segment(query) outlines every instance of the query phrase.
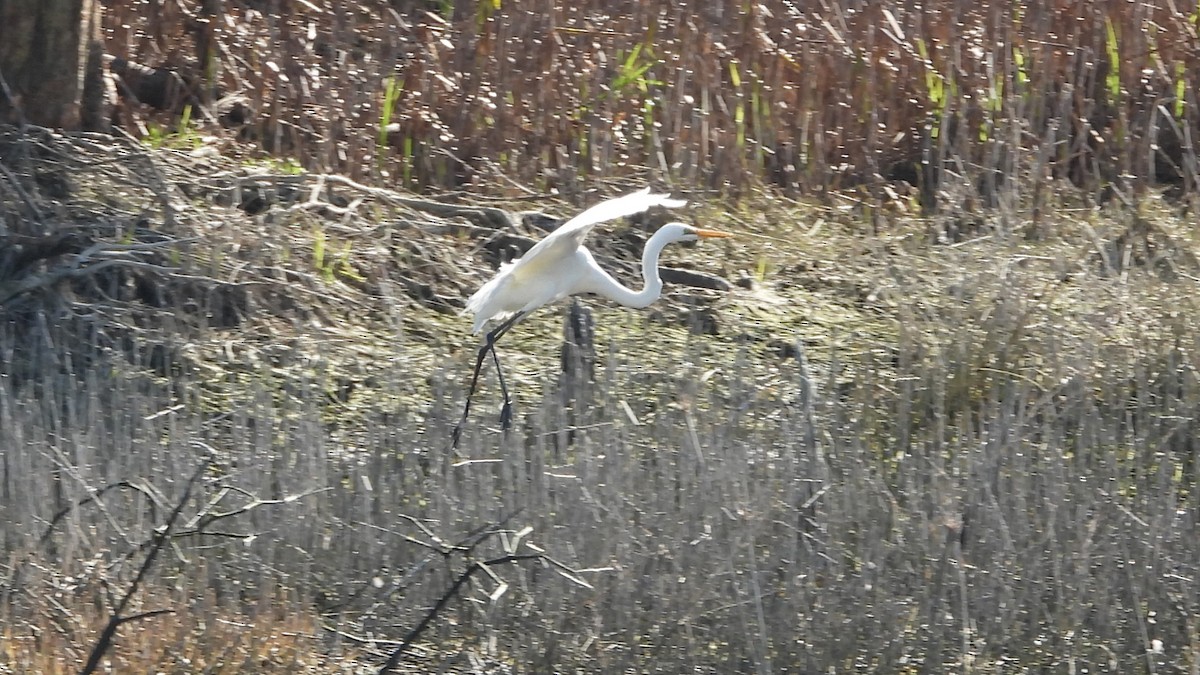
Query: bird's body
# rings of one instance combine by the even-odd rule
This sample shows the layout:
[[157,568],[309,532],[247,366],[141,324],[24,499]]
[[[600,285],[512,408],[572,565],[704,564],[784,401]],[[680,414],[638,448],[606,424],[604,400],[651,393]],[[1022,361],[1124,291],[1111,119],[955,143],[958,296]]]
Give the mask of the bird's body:
[[[499,326],[488,334],[486,343],[480,350],[464,413],[454,433],[455,445],[469,411],[470,401],[485,354],[490,350],[499,372],[499,362],[493,344],[515,323],[538,308],[576,294],[596,293],[629,307],[640,308],[648,306],[661,295],[662,283],[658,268],[658,259],[665,246],[672,242],[731,236],[724,233],[696,228],[680,223],[669,223],[658,230],[646,244],[642,259],[644,286],[641,291],[634,291],[624,286],[601,268],[583,243],[588,233],[599,223],[643,212],[655,206],[674,208],[684,206],[686,202],[653,193],[646,189],[597,204],[562,225],[535,245],[520,259],[504,264],[498,273],[469,298],[464,311],[474,314],[473,332],[478,333],[490,322],[499,322]],[[501,414],[502,425],[506,426],[510,415],[510,404],[501,373],[500,381],[505,397],[505,407]]]
[[586,248],[580,247],[561,255],[527,256],[504,265],[497,274],[468,299],[466,310],[474,314],[473,334],[478,334],[489,321],[502,321],[518,313],[527,313],[581,291],[574,290],[581,280],[578,273],[594,265],[594,259]]
[[647,243],[643,257],[643,271],[647,287],[639,294],[625,288],[599,266],[583,242],[590,231],[599,223],[643,212],[654,206],[673,208],[684,206],[687,202],[652,193],[646,189],[597,204],[562,225],[535,245],[521,258],[505,264],[496,275],[469,298],[465,310],[474,314],[473,332],[478,334],[489,321],[502,321],[518,313],[523,314],[575,294],[592,293],[603,295],[627,306],[645,307],[656,299],[662,290],[656,262],[664,246],[673,241],[725,235],[676,223],[665,225]]

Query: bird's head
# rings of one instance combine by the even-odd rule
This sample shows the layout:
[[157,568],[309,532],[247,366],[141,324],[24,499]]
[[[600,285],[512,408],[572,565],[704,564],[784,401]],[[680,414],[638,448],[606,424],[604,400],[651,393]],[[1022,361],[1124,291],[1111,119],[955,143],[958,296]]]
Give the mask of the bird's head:
[[698,228],[679,222],[671,222],[663,226],[660,230],[669,243],[677,241],[683,242],[698,241],[702,239],[713,238],[727,238],[733,236],[730,234],[713,230]]

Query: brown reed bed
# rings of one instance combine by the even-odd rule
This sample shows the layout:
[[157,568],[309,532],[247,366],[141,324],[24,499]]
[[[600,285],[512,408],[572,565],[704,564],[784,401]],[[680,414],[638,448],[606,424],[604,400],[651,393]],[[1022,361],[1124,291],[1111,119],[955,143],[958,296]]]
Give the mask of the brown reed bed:
[[[1096,197],[1135,199],[1148,184],[1169,183],[1188,193],[1195,191],[1200,57],[1195,8],[1179,2],[1129,3],[1094,0],[1029,4],[1016,2],[830,3],[802,7],[790,2],[615,2],[548,3],[535,9],[523,3],[338,3],[318,0],[266,7],[229,1],[208,17],[202,4],[168,3],[149,13],[124,4],[107,10],[108,49],[120,56],[176,68],[187,75],[194,101],[216,116],[233,108],[241,136],[268,152],[295,158],[307,168],[373,179],[409,190],[439,190],[468,186],[519,195],[522,189],[575,191],[585,181],[648,171],[665,180],[736,194],[761,181],[804,194],[903,180],[919,188],[925,208],[950,210],[1046,199],[1037,186],[1050,177],[1064,177]],[[125,122],[144,133],[143,116],[133,109]]]

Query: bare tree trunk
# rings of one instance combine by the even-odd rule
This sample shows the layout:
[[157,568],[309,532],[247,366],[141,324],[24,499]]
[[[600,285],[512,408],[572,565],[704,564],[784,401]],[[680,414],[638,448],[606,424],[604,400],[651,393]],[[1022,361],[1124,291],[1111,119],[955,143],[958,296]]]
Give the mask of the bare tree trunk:
[[[0,0],[0,85],[0,122],[26,122],[49,127],[76,129],[82,127],[94,128],[102,123],[102,97],[98,97],[100,83],[99,36],[100,7],[96,0]],[[85,106],[85,88],[89,93]]]

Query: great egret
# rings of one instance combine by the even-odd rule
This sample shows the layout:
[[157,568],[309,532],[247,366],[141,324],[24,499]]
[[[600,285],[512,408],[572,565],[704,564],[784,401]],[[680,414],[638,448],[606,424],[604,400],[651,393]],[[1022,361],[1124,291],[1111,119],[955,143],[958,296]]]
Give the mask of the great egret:
[[686,202],[650,192],[649,187],[639,191],[599,203],[566,222],[540,241],[521,258],[503,265],[498,273],[469,298],[463,313],[472,312],[474,316],[473,334],[477,334],[490,322],[500,322],[487,335],[484,344],[479,350],[463,413],[453,432],[453,446],[457,447],[462,428],[466,421],[483,362],[490,350],[495,365],[504,401],[501,413],[501,427],[506,430],[511,426],[512,406],[494,345],[513,325],[538,308],[575,294],[592,293],[606,297],[628,307],[644,308],[660,297],[663,285],[658,268],[659,255],[668,243],[732,236],[726,233],[694,227],[676,222],[665,224],[646,243],[642,258],[643,289],[636,292],[624,286],[601,268],[582,241],[596,224],[645,211],[655,206],[674,208],[684,206]]

